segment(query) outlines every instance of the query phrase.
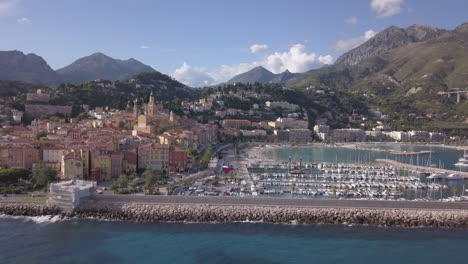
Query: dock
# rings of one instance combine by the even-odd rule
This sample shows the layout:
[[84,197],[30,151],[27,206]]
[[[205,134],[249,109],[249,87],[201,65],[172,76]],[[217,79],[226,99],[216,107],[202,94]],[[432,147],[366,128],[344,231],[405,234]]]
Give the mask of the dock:
[[411,170],[415,170],[425,172],[433,173],[450,174],[458,174],[464,176],[465,179],[468,179],[468,172],[450,170],[430,167],[420,166],[409,164],[404,163],[389,159],[376,159],[376,162],[380,162],[383,163],[397,167]]
[[387,152],[390,154],[402,156],[407,156],[424,155],[428,155],[435,152],[431,151],[420,151],[416,152],[398,151],[393,151],[391,150]]

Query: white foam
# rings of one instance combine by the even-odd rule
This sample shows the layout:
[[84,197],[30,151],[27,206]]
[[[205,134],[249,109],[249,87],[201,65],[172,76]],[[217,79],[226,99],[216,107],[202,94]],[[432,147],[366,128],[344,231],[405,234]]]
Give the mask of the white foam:
[[61,221],[66,220],[69,218],[65,218],[59,215],[53,215],[33,216],[35,217],[27,216],[14,216],[2,214],[1,213],[0,218],[12,219],[16,219],[25,221],[30,221],[38,224],[55,223]]

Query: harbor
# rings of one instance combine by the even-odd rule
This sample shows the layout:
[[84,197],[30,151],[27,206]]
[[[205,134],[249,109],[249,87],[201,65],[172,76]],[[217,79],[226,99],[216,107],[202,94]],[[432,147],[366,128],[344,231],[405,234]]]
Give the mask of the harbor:
[[[316,162],[303,159],[304,155],[296,153],[309,149],[314,153],[319,149],[328,147],[316,146],[300,146],[292,152],[288,159],[280,158],[270,158],[271,156],[264,154],[273,151],[283,151],[284,146],[265,147],[249,147],[236,150],[224,157],[223,164],[229,164],[232,169],[228,172],[219,171],[217,177],[220,183],[217,187],[211,187],[220,191],[215,195],[250,197],[280,197],[326,199],[377,200],[454,201],[467,200],[465,182],[468,173],[428,166],[419,166],[390,159],[377,159],[371,156],[372,153],[360,153],[361,157],[348,157],[344,159],[336,154],[334,162],[330,157],[327,161]],[[429,151],[425,152],[419,150],[412,153],[433,155],[438,152]],[[431,165],[427,160],[420,159],[422,164]],[[204,192],[191,195],[204,196]],[[335,146],[328,149],[337,149]]]
[[[432,181],[425,179],[431,175],[420,171],[377,163],[367,164],[324,163],[310,164],[298,162],[279,163],[271,160],[250,164],[248,171],[250,180],[253,184],[251,188],[253,195],[286,196],[290,195],[294,197],[365,199],[374,199],[433,200],[447,198],[454,195],[449,186],[440,182]],[[464,195],[464,189],[459,195]]]

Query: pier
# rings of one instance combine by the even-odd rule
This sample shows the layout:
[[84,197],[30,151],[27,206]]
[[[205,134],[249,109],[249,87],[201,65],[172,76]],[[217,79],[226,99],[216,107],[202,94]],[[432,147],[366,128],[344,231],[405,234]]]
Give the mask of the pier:
[[468,179],[468,172],[450,170],[438,168],[429,167],[413,165],[411,164],[402,163],[394,160],[388,159],[376,159],[376,162],[379,162],[391,165],[397,167],[406,169],[411,170],[415,170],[425,172],[433,173],[452,174],[458,174],[464,176],[465,179]]

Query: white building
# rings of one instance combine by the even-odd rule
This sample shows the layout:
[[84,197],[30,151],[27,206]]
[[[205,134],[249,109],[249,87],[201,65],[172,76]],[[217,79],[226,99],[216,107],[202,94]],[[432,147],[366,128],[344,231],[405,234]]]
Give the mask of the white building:
[[286,110],[293,111],[299,110],[299,106],[295,104],[287,103],[289,102],[270,101],[266,101],[265,104],[266,108],[271,109],[277,108],[281,108]]

